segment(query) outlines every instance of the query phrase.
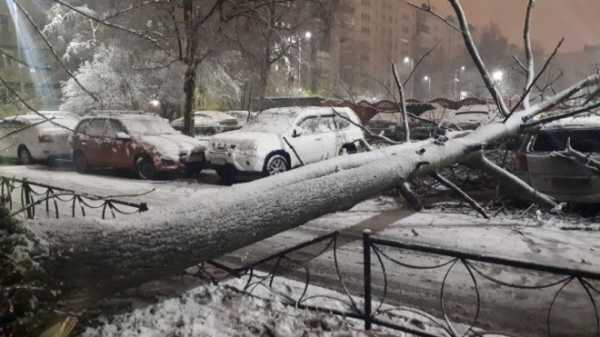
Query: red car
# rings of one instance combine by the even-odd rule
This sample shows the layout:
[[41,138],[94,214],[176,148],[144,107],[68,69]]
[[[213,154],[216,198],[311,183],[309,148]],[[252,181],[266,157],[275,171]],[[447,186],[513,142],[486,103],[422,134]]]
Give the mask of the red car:
[[204,148],[198,140],[184,135],[172,128],[167,121],[155,115],[128,113],[111,113],[103,115],[95,115],[82,119],[77,126],[72,139],[73,155],[74,164],[78,172],[85,172],[93,168],[109,168],[134,170],[141,179],[154,179],[159,173],[168,172],[179,172],[183,170],[200,167],[204,160]]

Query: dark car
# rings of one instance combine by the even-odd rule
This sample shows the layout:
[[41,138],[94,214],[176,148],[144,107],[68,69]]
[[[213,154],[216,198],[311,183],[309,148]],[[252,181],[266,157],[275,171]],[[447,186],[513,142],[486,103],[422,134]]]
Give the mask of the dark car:
[[77,126],[72,141],[74,164],[78,172],[85,172],[92,168],[109,168],[134,170],[141,179],[153,179],[158,173],[167,172],[179,172],[187,168],[199,166],[204,160],[204,148],[198,140],[184,135],[172,128],[166,120],[154,115],[126,113],[111,114],[91,116],[81,120]]
[[524,135],[521,139],[520,146],[514,153],[514,159],[515,173],[533,187],[540,191],[552,196],[561,201],[579,204],[595,204],[600,203],[600,176],[576,161],[569,159],[567,153],[569,143],[573,150],[583,154],[593,160],[600,160],[600,117],[577,117],[557,122]]

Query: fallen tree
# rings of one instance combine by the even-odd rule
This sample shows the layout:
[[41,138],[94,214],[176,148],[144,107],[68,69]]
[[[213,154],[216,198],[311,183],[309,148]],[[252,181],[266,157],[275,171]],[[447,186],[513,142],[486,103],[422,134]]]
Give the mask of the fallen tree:
[[[169,209],[153,210],[132,218],[108,221],[85,219],[47,219],[16,224],[9,222],[0,224],[1,284],[3,288],[0,303],[11,303],[25,334],[45,325],[57,311],[76,316],[84,311],[98,299],[144,282],[179,273],[188,267],[266,238],[328,213],[347,209],[361,201],[403,184],[411,177],[434,174],[444,167],[458,163],[482,166],[497,175],[501,175],[538,199],[546,207],[558,206],[551,198],[535,191],[498,166],[490,166],[485,159],[478,160],[487,147],[519,132],[524,125],[563,102],[600,83],[600,75],[593,75],[548,99],[511,114],[503,103],[499,105],[507,118],[503,121],[483,126],[472,132],[452,133],[432,139],[395,145],[376,151],[340,157],[275,176],[221,190],[217,194],[211,191],[193,195]],[[450,1],[455,7],[468,49],[478,55],[458,1]],[[481,62],[482,77],[490,76]],[[492,95],[496,99],[502,101],[501,95]]]

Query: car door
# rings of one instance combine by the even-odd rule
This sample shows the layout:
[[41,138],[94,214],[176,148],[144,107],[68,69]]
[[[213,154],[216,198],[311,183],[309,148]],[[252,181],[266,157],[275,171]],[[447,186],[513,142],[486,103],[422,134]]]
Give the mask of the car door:
[[319,149],[320,151],[320,160],[325,160],[337,156],[339,147],[337,146],[338,140],[339,135],[336,129],[336,125],[334,121],[334,115],[327,115],[321,116],[318,120],[318,136],[316,140],[320,143]]
[[111,166],[117,168],[131,168],[134,163],[133,153],[130,148],[131,143],[131,139],[127,133],[127,131],[120,121],[115,119],[108,119],[106,122],[106,137],[102,144],[102,157],[109,161]]
[[322,152],[320,148],[323,138],[319,133],[319,121],[318,116],[311,116],[300,120],[297,124],[297,130],[301,130],[300,134],[287,139],[304,164],[312,163],[319,161],[322,156]]
[[111,164],[103,154],[102,148],[106,132],[106,119],[102,118],[95,118],[90,120],[87,126],[80,135],[80,143],[83,151],[89,163],[98,166],[106,166]]

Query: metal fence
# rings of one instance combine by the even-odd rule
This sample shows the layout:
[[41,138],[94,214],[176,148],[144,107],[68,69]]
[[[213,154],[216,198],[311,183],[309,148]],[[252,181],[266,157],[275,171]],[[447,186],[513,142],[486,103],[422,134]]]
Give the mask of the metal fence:
[[79,193],[73,190],[31,181],[24,179],[20,179],[4,177],[0,177],[0,202],[12,211],[11,216],[23,213],[30,219],[35,218],[37,212],[41,207],[48,217],[53,215],[58,219],[61,215],[59,204],[66,204],[68,207],[68,211],[72,217],[76,217],[78,212],[83,217],[87,216],[86,210],[99,210],[103,219],[110,215],[115,219],[117,214],[126,215],[147,211],[148,207],[146,203],[137,203],[120,200],[112,197],[106,197],[84,193]]
[[[524,291],[545,290],[552,291],[549,308],[537,308],[545,310],[546,332],[537,331],[535,335],[554,336],[552,325],[552,315],[559,297],[569,285],[578,284],[587,298],[594,316],[595,331],[587,335],[600,336],[600,319],[595,297],[600,294],[599,287],[594,283],[600,280],[600,273],[489,255],[465,252],[406,241],[393,241],[372,236],[371,232],[365,231],[362,238],[362,291],[351,293],[340,270],[338,252],[338,241],[339,233],[335,232],[292,247],[245,266],[232,268],[223,263],[212,261],[207,264],[226,272],[229,277],[247,278],[241,287],[232,287],[236,291],[255,296],[258,288],[269,289],[274,288],[278,276],[286,275],[291,278],[303,280],[303,286],[294,294],[278,292],[285,304],[299,308],[331,313],[364,321],[365,331],[376,325],[422,337],[486,336],[482,329],[478,329],[482,299],[481,286],[484,280],[500,288],[519,289]],[[438,312],[439,318],[417,309],[403,307],[403,311],[418,316],[428,327],[410,325],[397,314],[392,314],[397,307],[389,302],[389,271],[392,265],[397,268],[421,271],[439,271],[442,277],[438,308],[429,308]],[[470,322],[453,322],[447,308],[446,298],[449,292],[446,288],[449,277],[461,265],[466,271],[475,300],[474,316]],[[342,290],[333,294],[309,295],[309,288],[317,286],[319,282],[312,277],[310,265],[312,259],[329,251],[332,255],[337,282],[336,288]],[[532,284],[504,281],[485,271],[486,266],[538,274],[554,278],[554,281]],[[444,260],[430,265],[414,265],[401,257],[410,254],[422,254]],[[331,303],[336,302],[342,306],[315,305],[310,302],[318,297],[325,298]],[[374,273],[382,275],[378,280],[384,284],[375,284]],[[568,336],[583,336],[578,332],[574,332]],[[375,288],[379,292],[378,296],[373,295]],[[400,259],[392,254],[400,254]],[[394,299],[395,304],[400,299]]]

